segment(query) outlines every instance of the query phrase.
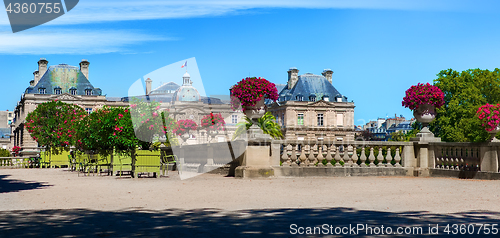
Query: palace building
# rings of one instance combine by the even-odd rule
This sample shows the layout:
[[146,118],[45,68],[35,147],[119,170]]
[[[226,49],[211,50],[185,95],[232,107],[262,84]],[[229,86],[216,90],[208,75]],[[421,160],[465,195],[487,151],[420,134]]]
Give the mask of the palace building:
[[347,97],[343,95],[333,86],[332,81],[333,70],[328,69],[324,70],[321,75],[317,75],[310,73],[299,75],[297,67],[288,69],[288,81],[284,88],[279,92],[279,97],[278,101],[267,105],[269,110],[276,117],[276,121],[280,124],[285,139],[310,140],[318,140],[318,139],[343,141],[348,140],[354,140],[354,102],[347,102]]

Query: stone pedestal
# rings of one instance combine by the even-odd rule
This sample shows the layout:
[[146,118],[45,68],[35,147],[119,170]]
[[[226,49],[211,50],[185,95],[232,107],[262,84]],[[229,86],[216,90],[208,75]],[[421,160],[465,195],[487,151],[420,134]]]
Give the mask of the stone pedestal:
[[235,169],[235,177],[242,178],[248,178],[269,177],[274,176],[274,170],[271,166],[279,166],[279,145],[270,144],[272,139],[268,134],[263,134],[261,129],[254,125],[248,130],[248,139],[249,137],[248,145],[244,153],[241,165]]
[[433,133],[429,130],[427,126],[426,127],[425,125],[419,133],[417,133],[416,137],[410,138],[410,141],[429,142],[441,142],[441,138],[437,137],[435,137]]

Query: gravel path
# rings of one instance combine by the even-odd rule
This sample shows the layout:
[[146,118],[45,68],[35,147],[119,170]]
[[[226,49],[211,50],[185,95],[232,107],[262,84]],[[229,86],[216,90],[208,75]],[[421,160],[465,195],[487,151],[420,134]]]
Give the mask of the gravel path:
[[194,233],[206,237],[269,235],[291,236],[290,224],[294,223],[300,226],[318,226],[324,224],[345,225],[363,223],[378,225],[404,225],[411,226],[435,224],[445,225],[455,222],[495,223],[500,225],[500,181],[466,180],[437,178],[387,177],[303,178],[238,179],[207,174],[181,181],[175,172],[170,172],[170,177],[132,179],[127,177],[89,176],[78,176],[76,172],[70,172],[65,169],[0,169],[0,238],[4,234],[31,237],[49,233],[56,237],[110,236],[114,237],[133,236],[183,237]]

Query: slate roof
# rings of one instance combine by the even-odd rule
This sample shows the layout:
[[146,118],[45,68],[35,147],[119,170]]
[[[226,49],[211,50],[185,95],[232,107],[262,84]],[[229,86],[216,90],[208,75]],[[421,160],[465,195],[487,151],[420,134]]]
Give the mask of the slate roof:
[[290,89],[288,88],[288,84],[283,88],[279,94],[279,101],[298,101],[296,96],[301,96],[303,101],[311,101],[310,98],[312,96],[316,96],[316,101],[321,99],[325,96],[328,96],[330,101],[336,102],[336,97],[341,97],[343,102],[347,102],[347,97],[343,96],[325,77],[321,75],[316,75],[311,73],[308,73],[298,76],[298,80],[294,87]]
[[34,87],[29,86],[26,90],[26,93],[32,93],[37,94],[40,88],[45,88],[45,94],[54,94],[54,89],[58,87],[63,91],[60,93],[69,93],[69,88],[75,88],[77,91],[76,95],[86,95],[84,90],[89,89],[93,90],[93,95],[101,95],[102,93],[100,89],[94,87],[80,70],[79,67],[67,65],[68,64],[61,64],[57,65],[50,66]]
[[167,82],[169,83],[165,83],[159,87],[155,89],[150,92],[150,95],[163,94],[167,94],[175,92],[175,91],[181,86],[173,82]]

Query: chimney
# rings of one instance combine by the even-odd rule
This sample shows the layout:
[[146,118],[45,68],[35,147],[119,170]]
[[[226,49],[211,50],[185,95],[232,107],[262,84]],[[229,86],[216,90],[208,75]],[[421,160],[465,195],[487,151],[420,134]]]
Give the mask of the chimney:
[[323,70],[322,74],[330,83],[332,83],[332,77],[333,71],[330,69],[324,69],[324,72]]
[[148,78],[145,80],[146,84],[146,95],[149,95],[151,91],[151,87],[152,81],[150,78]]
[[30,84],[31,86],[35,86],[38,81],[39,81],[39,76],[40,78],[39,73],[39,71],[34,71],[33,74],[34,76],[33,85],[31,85],[31,81]]
[[297,68],[293,67],[287,71],[288,73],[288,89],[292,89],[294,87],[298,80],[298,74],[299,70]]
[[79,64],[80,66],[80,70],[88,80],[89,78],[89,64],[91,64],[87,61],[89,60],[83,59],[82,60]]
[[[38,82],[43,76],[47,70],[47,66],[48,62],[45,58],[40,58],[40,60],[38,62],[38,73],[36,78],[35,79],[35,86]],[[36,70],[35,72],[37,72]]]

